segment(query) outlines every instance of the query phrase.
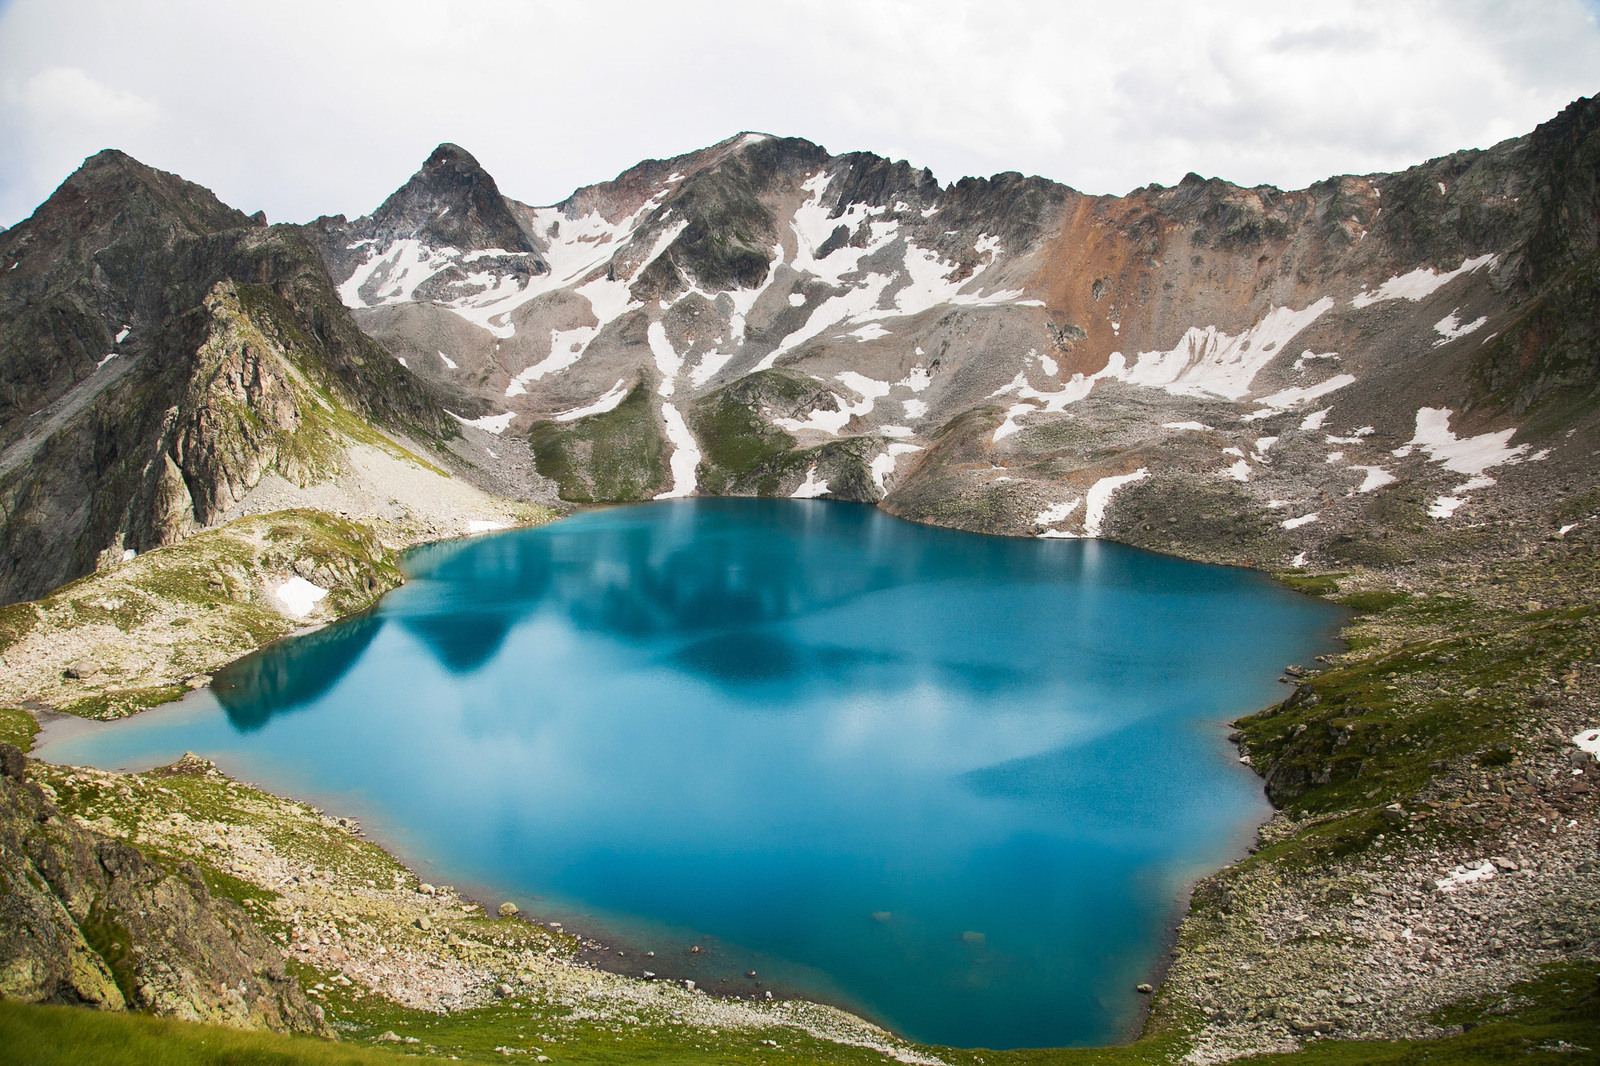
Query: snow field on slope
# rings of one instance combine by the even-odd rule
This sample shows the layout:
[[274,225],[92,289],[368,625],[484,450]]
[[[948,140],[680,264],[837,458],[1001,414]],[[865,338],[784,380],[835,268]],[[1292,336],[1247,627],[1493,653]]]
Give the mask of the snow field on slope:
[[1167,352],[1140,352],[1135,364],[1118,377],[1126,383],[1161,388],[1174,395],[1201,396],[1209,394],[1237,401],[1245,397],[1256,374],[1281,352],[1292,339],[1335,305],[1331,297],[1324,297],[1298,312],[1287,307],[1274,307],[1256,323],[1235,338],[1213,326],[1189,328],[1175,348]]
[[661,500],[692,496],[697,489],[696,469],[702,457],[695,439],[681,414],[672,403],[662,403],[662,413],[668,438],[675,447],[669,463],[673,478],[673,488],[657,495],[653,499]]
[[805,481],[791,494],[790,498],[803,499],[821,497],[829,491],[829,482],[825,479],[820,481],[816,479],[816,468],[813,464],[808,470]]
[[628,390],[625,379],[619,379],[613,388],[592,403],[557,414],[553,417],[559,422],[567,422],[591,415],[609,412],[619,406],[626,397]]
[[1457,277],[1488,267],[1492,272],[1499,264],[1499,255],[1486,254],[1477,257],[1464,259],[1462,265],[1455,270],[1440,274],[1430,267],[1419,268],[1406,274],[1391,277],[1375,291],[1361,291],[1351,301],[1351,305],[1359,309],[1384,300],[1403,299],[1419,302]]
[[[1427,510],[1431,517],[1440,519],[1447,518],[1469,501],[1461,494],[1496,484],[1496,480],[1484,472],[1496,466],[1523,462],[1529,445],[1508,446],[1516,428],[1461,439],[1449,427],[1452,409],[1424,407],[1417,411],[1415,433],[1411,441],[1392,453],[1397,457],[1406,457],[1419,447],[1426,452],[1430,460],[1453,472],[1469,475],[1468,480],[1454,487],[1450,494],[1436,498]],[[1526,458],[1534,460],[1542,459],[1546,453],[1542,452]]]
[[[814,407],[804,419],[788,418],[775,418],[772,423],[790,432],[813,430],[836,436],[854,415],[865,416],[873,412],[877,400],[886,397],[893,388],[904,387],[915,393],[927,388],[932,379],[926,368],[917,365],[900,381],[891,383],[877,380],[853,371],[845,371],[836,375],[836,379],[863,398],[859,402],[847,402],[832,392],[838,408],[832,412]],[[917,401],[901,401],[908,405]]]
[[923,450],[921,446],[901,443],[893,443],[871,461],[869,468],[875,484],[881,494],[886,492],[885,479],[894,473],[900,456]]

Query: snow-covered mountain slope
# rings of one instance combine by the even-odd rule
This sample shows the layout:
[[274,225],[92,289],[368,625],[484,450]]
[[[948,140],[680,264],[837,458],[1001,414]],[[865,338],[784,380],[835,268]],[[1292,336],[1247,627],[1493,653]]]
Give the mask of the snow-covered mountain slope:
[[[1550,308],[1549,284],[1593,252],[1595,102],[1581,101],[1531,135],[1394,174],[1330,179],[1306,190],[1248,189],[1191,175],[1175,188],[1151,186],[1122,197],[1090,197],[1043,179],[1010,174],[940,186],[930,173],[865,153],[834,156],[807,141],[748,133],[687,156],[647,162],[548,208],[505,199],[465,152],[447,144],[372,217],[314,224],[336,286],[362,328],[459,403],[461,418],[494,433],[530,436],[544,472],[573,500],[633,499],[707,493],[824,495],[877,502],[908,517],[1012,533],[1137,536],[1175,488],[1242,523],[1222,552],[1287,560],[1321,549],[1336,529],[1471,519],[1504,476],[1560,457],[1564,440],[1535,438],[1523,401],[1505,391],[1530,363],[1505,351],[1506,333],[1530,307]],[[1594,382],[1593,352],[1544,384],[1568,400]]]
[[[309,485],[333,462],[301,462],[319,404],[262,402],[260,364],[318,384],[359,423],[428,442],[452,469],[499,494],[537,498],[551,479],[574,502],[749,493],[870,501],[914,519],[1021,536],[1098,536],[1264,566],[1399,561],[1487,520],[1595,486],[1595,388],[1600,370],[1600,105],[1582,99],[1528,135],[1391,174],[1333,178],[1303,190],[1247,189],[1195,176],[1113,198],[1013,173],[940,185],[929,172],[863,152],[835,156],[808,141],[746,133],[685,156],[647,161],[546,208],[511,200],[465,150],[446,144],[370,216],[271,228],[220,203],[209,192],[110,152],[93,158],[27,221],[0,235],[0,548],[0,600],[35,594],[90,569],[106,554],[156,545],[212,522],[271,470]],[[209,323],[237,320],[260,333],[215,372]]]

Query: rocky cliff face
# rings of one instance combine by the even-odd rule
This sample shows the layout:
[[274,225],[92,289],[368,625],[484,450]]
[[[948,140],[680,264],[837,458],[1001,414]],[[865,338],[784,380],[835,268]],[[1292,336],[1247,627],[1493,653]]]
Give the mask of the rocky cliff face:
[[308,1002],[286,970],[282,954],[235,904],[212,896],[197,869],[187,863],[164,868],[123,842],[82,827],[63,817],[44,788],[29,779],[26,757],[13,746],[0,744],[0,987],[0,998],[84,1005],[107,1010],[145,1010],[181,1018],[251,1028],[328,1032],[321,1009]]
[[[1492,513],[1499,487],[1581,472],[1594,430],[1597,103],[1583,99],[1532,133],[1483,151],[1461,151],[1397,174],[1331,178],[1304,190],[1248,189],[1197,176],[1117,197],[1090,197],[1043,179],[1010,174],[940,186],[930,173],[864,153],[834,156],[806,141],[746,134],[688,156],[646,163],[549,208],[464,206],[463,181],[437,162],[465,156],[447,145],[373,217],[319,220],[313,232],[357,322],[420,374],[469,399],[483,429],[531,438],[542,470],[574,501],[714,494],[817,495],[876,502],[905,517],[995,532],[1051,536],[1103,535],[1270,567],[1384,554],[1380,539],[1430,537]],[[533,246],[508,257],[511,228],[501,221],[493,239],[437,226],[472,214],[515,218]],[[402,199],[408,236],[384,237]]]
[[353,325],[338,301],[319,256],[297,228],[271,227],[223,205],[207,191],[112,151],[88,160],[29,220],[0,235],[0,583],[0,603],[33,597],[130,550],[143,551],[211,523],[269,470],[301,483],[327,475],[335,462],[340,440],[381,427],[427,439],[458,432],[430,393]]

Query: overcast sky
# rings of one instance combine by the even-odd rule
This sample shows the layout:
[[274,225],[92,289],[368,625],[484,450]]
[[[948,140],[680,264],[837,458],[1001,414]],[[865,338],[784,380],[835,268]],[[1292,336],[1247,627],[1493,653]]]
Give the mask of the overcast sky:
[[89,154],[109,146],[208,186],[229,204],[283,221],[368,212],[415,171],[435,144],[450,139],[474,153],[511,197],[542,205],[649,157],[673,156],[747,129],[807,137],[834,152],[865,149],[931,167],[942,181],[1011,169],[1041,174],[1089,192],[1121,193],[1153,181],[1171,185],[1191,170],[1241,183],[1300,187],[1329,174],[1399,169],[1435,155],[1519,135],[1600,86],[1600,0],[1325,0],[1313,3],[1235,0],[566,0],[556,3],[504,0],[270,0],[0,0],[0,224],[22,220]]

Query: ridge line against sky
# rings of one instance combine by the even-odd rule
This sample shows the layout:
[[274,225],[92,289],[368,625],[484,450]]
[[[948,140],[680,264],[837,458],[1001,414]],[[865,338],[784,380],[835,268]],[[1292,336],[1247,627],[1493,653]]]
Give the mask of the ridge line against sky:
[[1335,174],[1394,171],[1461,148],[1482,148],[1529,131],[1574,99],[1600,90],[1600,0],[1355,0],[1265,8],[1242,1],[1127,0],[1118,6],[1069,0],[812,0],[552,3],[509,0],[319,0],[218,4],[196,0],[0,0],[0,225],[21,221],[88,155],[108,146],[212,188],[226,203],[282,221],[368,213],[413,173],[436,144],[451,140],[475,155],[510,197],[533,204],[553,204],[642,160],[683,154],[747,129],[808,138],[836,153],[861,149],[931,167],[941,182],[1011,170],[1041,175],[1089,193],[1120,193],[1154,182],[1172,186],[1187,172],[1295,189]]

